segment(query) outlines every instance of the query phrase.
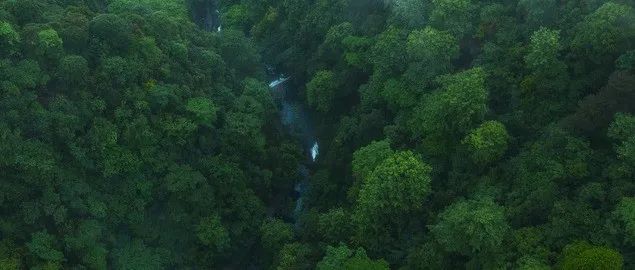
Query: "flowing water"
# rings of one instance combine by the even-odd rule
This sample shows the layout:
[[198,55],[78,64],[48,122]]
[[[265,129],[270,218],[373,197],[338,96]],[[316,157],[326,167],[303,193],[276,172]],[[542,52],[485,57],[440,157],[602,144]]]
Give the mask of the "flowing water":
[[[319,154],[319,144],[314,132],[309,112],[304,105],[296,99],[296,94],[292,88],[288,85],[289,77],[282,74],[271,76],[273,80],[269,84],[273,95],[279,103],[280,107],[280,119],[288,133],[300,139],[304,153],[307,153],[306,161],[299,165],[298,170],[299,179],[297,181],[294,188],[296,195],[295,205],[293,215],[297,227],[297,221],[304,209],[304,205],[303,201],[308,190],[310,173],[308,166],[317,161]],[[214,11],[207,12],[203,18],[205,28],[209,31],[215,30],[219,33],[222,29],[219,10],[214,8]],[[218,6],[216,1],[210,1],[211,5],[207,6],[216,8]],[[266,67],[270,74],[275,74],[272,68]]]
[[292,87],[288,86],[287,82],[290,78],[283,75],[279,75],[269,84],[274,96],[279,103],[281,109],[280,114],[281,122],[290,134],[300,139],[304,152],[307,153],[306,162],[299,166],[298,171],[300,177],[295,185],[296,199],[293,216],[296,221],[303,211],[304,207],[303,200],[308,190],[309,183],[310,171],[307,165],[314,163],[318,159],[319,153],[319,145],[314,132],[309,112],[304,105],[296,100]]

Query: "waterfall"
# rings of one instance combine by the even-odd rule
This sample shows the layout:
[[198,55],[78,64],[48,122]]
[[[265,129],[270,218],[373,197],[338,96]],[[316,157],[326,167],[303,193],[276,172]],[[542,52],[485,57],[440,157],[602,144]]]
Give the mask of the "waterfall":
[[315,162],[317,157],[319,154],[319,147],[318,142],[315,142],[312,148],[311,149],[311,153],[312,161]]
[[270,88],[274,88],[290,79],[290,77],[284,77],[284,75],[281,75],[280,78],[277,79],[271,82],[270,82],[269,86]]

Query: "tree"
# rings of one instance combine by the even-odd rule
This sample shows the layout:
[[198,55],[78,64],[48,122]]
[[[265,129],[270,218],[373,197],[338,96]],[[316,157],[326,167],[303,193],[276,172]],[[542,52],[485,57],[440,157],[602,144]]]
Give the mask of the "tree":
[[168,169],[169,171],[163,180],[165,183],[166,188],[169,192],[173,193],[177,196],[183,196],[186,198],[192,194],[206,182],[206,178],[199,172],[187,165],[177,166],[179,165],[175,165]]
[[616,66],[618,70],[634,70],[635,68],[635,50],[630,50],[620,56],[616,61]]
[[469,0],[433,0],[432,3],[433,8],[430,13],[430,21],[433,26],[439,29],[445,30],[450,32],[458,39],[462,38],[473,30],[472,21],[471,23],[475,8],[473,3]]
[[131,40],[131,27],[129,23],[119,16],[112,14],[100,14],[91,20],[89,28],[90,39],[98,41],[105,46],[107,51],[110,48],[117,50],[123,50],[129,47]]
[[64,237],[64,241],[69,248],[82,255],[82,262],[87,266],[93,269],[103,270],[107,269],[107,257],[108,251],[100,242],[102,236],[105,231],[102,224],[101,224],[96,220],[87,220],[80,222],[74,234]]
[[280,252],[278,256],[278,262],[275,268],[277,270],[307,270],[312,268],[310,261],[310,257],[312,252],[311,248],[306,244],[296,242],[284,245]]
[[64,254],[57,249],[56,245],[55,236],[47,233],[46,231],[40,231],[32,234],[31,237],[31,241],[26,245],[31,254],[39,259],[50,262],[60,262],[64,260]]
[[536,1],[522,0],[518,2],[517,8],[522,11],[528,30],[532,31],[541,26],[551,26],[555,23],[557,18],[559,14],[559,9],[557,1],[551,0],[542,0]]
[[623,197],[615,209],[612,213],[613,218],[617,224],[616,223],[618,233],[623,239],[625,243],[635,243],[635,197]]
[[431,79],[437,76],[448,72],[452,66],[452,61],[458,57],[459,53],[459,48],[457,39],[447,32],[441,31],[429,26],[423,29],[413,31],[408,35],[407,48],[408,54],[413,61],[417,62],[426,67],[425,71],[429,74],[422,74],[423,79]]
[[87,60],[81,56],[75,55],[70,55],[64,57],[60,62],[58,69],[57,74],[63,84],[67,87],[78,89],[81,89],[81,87],[85,86],[89,73],[89,69]]
[[510,159],[505,166],[506,173],[503,178],[512,181],[512,186],[506,193],[506,204],[510,219],[515,225],[528,226],[544,222],[548,214],[559,197],[559,185],[568,186],[576,186],[590,175],[592,151],[589,142],[583,138],[575,136],[560,128],[552,127],[545,130],[541,137],[532,143],[528,143],[518,155]]
[[266,219],[260,227],[260,235],[261,244],[266,255],[265,258],[272,258],[276,256],[282,249],[285,245],[290,243],[294,239],[293,229],[292,225],[284,222],[278,219]]
[[47,6],[42,2],[35,0],[26,0],[24,1],[18,1],[10,2],[6,5],[8,9],[14,14],[19,25],[23,25],[29,23],[35,23],[42,22],[43,18],[43,14]]
[[229,112],[226,116],[222,132],[223,147],[228,153],[235,154],[237,149],[239,153],[260,153],[264,152],[265,138],[261,131],[261,129],[264,124],[264,120],[255,115],[249,113],[235,112]]
[[326,250],[326,254],[316,266],[316,270],[388,270],[389,268],[388,263],[383,260],[373,260],[368,257],[364,249],[360,248],[354,251],[349,249],[346,245],[341,244],[339,247],[327,246]]
[[[222,30],[223,34],[220,41],[220,46],[218,46],[218,51],[223,60],[235,73],[239,77],[244,77],[260,75],[260,57],[256,48],[250,39],[246,38],[244,33],[231,29]],[[209,68],[209,66],[205,66],[205,68]],[[238,51],[242,53],[237,54]]]
[[423,98],[415,110],[410,126],[415,136],[421,139],[429,154],[434,155],[446,155],[467,132],[483,121],[486,112],[487,90],[485,86],[485,74],[481,68],[474,68],[469,70],[451,75],[442,76],[437,80],[443,85],[441,89]]
[[510,138],[505,127],[502,123],[495,121],[488,121],[483,123],[477,128],[473,130],[463,139],[462,143],[467,146],[470,156],[475,163],[483,165],[493,162],[500,158],[505,152],[508,146],[508,142]]
[[338,95],[337,83],[333,72],[329,71],[318,71],[306,86],[307,92],[307,103],[321,113],[327,113],[335,107],[334,101],[335,102]]
[[622,163],[617,164],[617,167],[622,174],[630,174],[634,172],[633,168],[635,168],[635,136],[633,136],[633,131],[635,131],[635,117],[629,114],[617,113],[615,116],[614,121],[609,125],[607,136],[619,143],[615,147],[615,152],[617,153],[617,157]]
[[370,54],[371,58],[370,61],[373,65],[374,74],[380,75],[384,78],[388,78],[401,73],[406,68],[407,58],[406,48],[407,32],[404,31],[393,26],[390,27],[377,36],[377,40],[371,48]]
[[125,270],[140,270],[163,269],[166,264],[167,257],[165,253],[155,248],[149,247],[142,241],[137,239],[130,242],[124,243],[121,247],[114,250],[112,256],[112,264],[114,268]]
[[608,1],[591,14],[587,15],[576,27],[574,36],[571,44],[572,48],[580,57],[584,57],[598,64],[604,63],[607,56],[611,58],[617,57],[617,54],[627,48],[629,43],[635,36],[635,12],[631,6],[624,5]]
[[[408,225],[418,210],[422,209],[424,201],[430,192],[430,173],[432,168],[426,164],[416,155],[408,150],[394,153],[381,162],[363,182],[360,189],[353,215],[353,219],[357,229],[356,239],[370,249],[374,251],[385,249],[395,241],[395,235],[399,236]],[[368,235],[376,236],[369,239]]]
[[268,86],[261,81],[254,78],[245,78],[243,81],[244,86],[243,89],[243,95],[250,97],[254,99],[263,107],[264,111],[265,118],[268,119],[276,113],[276,109],[274,101],[270,90]]
[[611,248],[591,245],[586,242],[577,242],[568,245],[564,248],[561,255],[560,266],[562,270],[579,270],[596,269],[617,270],[621,270],[623,266],[623,258],[621,254]]
[[389,142],[385,140],[381,141],[373,141],[372,143],[357,150],[353,153],[352,168],[352,173],[360,178],[358,179],[367,179],[377,166],[383,162],[387,158],[391,156],[395,153],[391,148]]
[[164,56],[162,50],[158,47],[156,42],[154,38],[145,37],[140,39],[135,40],[132,46],[132,50],[134,50],[137,55],[138,61],[144,66],[143,70],[148,70],[145,72],[150,72],[154,70],[159,68]]
[[86,10],[78,9],[68,9],[58,21],[59,27],[56,27],[56,30],[64,42],[65,49],[69,50],[76,54],[86,51],[89,40],[89,19]]
[[346,242],[350,237],[353,231],[352,222],[351,224],[350,214],[346,212],[343,208],[334,208],[322,214],[320,214],[318,222],[318,231],[326,243],[334,244],[341,242]]
[[45,57],[48,59],[56,59],[62,55],[63,49],[63,42],[62,40],[54,29],[47,29],[39,32],[38,31],[37,47],[36,51],[38,55]]
[[393,9],[393,15],[398,22],[410,28],[414,28],[419,27],[425,25],[428,19],[422,14],[427,14],[430,6],[430,4],[426,2],[414,0],[400,0],[396,1],[392,1]]
[[369,53],[373,44],[372,40],[367,37],[352,36],[348,36],[342,40],[342,43],[345,48],[344,59],[347,64],[364,72],[368,72],[372,69],[370,53]]
[[196,227],[196,235],[199,241],[204,245],[212,248],[216,251],[222,251],[226,249],[230,244],[230,239],[229,235],[227,231],[222,224],[220,219],[217,215],[214,215],[203,218]]
[[575,113],[568,117],[564,122],[575,130],[586,135],[596,135],[604,133],[617,112],[629,112],[633,114],[631,101],[635,95],[635,91],[629,86],[635,83],[635,74],[625,71],[616,71],[610,76],[606,85],[597,91],[597,93],[589,95],[581,100]]
[[17,46],[19,45],[20,39],[19,35],[14,29],[10,23],[6,22],[0,21],[0,56],[4,56],[4,57],[12,55],[16,52]]
[[171,1],[169,2],[157,0],[140,0],[136,1],[132,0],[114,0],[109,3],[108,8],[111,12],[116,13],[132,12],[136,12],[144,15],[159,11],[168,12],[172,16],[177,17],[181,17],[185,18],[187,13],[185,6],[183,1]]
[[217,113],[218,109],[215,105],[212,100],[202,97],[196,97],[188,100],[186,104],[186,110],[192,114],[194,119],[195,123],[199,125],[210,127],[216,122]]
[[629,140],[633,135],[633,131],[635,131],[635,117],[629,114],[623,113],[616,113],[613,121],[609,127],[608,131],[607,136],[615,140],[624,141]]
[[549,72],[544,69],[554,68],[558,68],[564,64],[558,61],[559,52],[561,48],[560,41],[560,32],[548,29],[543,27],[533,33],[530,39],[530,49],[528,54],[525,59],[529,69],[534,71]]
[[[505,211],[503,207],[498,205],[490,198],[476,198],[478,199],[462,200],[458,201],[449,206],[439,214],[439,220],[437,224],[428,226],[435,238],[447,251],[460,253],[465,255],[476,254],[491,254],[499,250],[509,230],[509,226],[505,218]],[[490,258],[481,258],[486,261]]]
[[404,74],[400,79],[389,78],[384,84],[382,95],[387,102],[396,112],[413,106],[422,94],[430,90],[433,81],[435,77],[450,72],[452,68],[452,61],[459,55],[459,48],[456,39],[450,34],[446,32],[437,30],[431,27],[427,27],[423,29],[411,31],[408,36],[406,45],[407,55],[410,61]]
[[226,29],[227,28],[232,27],[238,29],[245,32],[249,31],[249,27],[251,24],[248,12],[247,6],[243,4],[237,4],[231,6],[223,15],[222,21]]
[[519,95],[520,97],[520,113],[525,114],[524,125],[529,126],[535,129],[542,127],[560,115],[573,104],[567,98],[577,93],[569,93],[568,88],[569,78],[567,72],[567,67],[565,63],[559,59],[559,52],[561,48],[559,31],[555,31],[544,28],[541,28],[532,34],[529,52],[525,57],[525,61],[528,69],[533,72],[522,81]]

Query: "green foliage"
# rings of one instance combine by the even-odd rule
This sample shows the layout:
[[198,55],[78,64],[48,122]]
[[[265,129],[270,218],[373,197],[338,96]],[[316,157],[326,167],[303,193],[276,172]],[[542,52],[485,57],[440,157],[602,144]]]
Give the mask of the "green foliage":
[[635,12],[631,6],[624,5],[612,2],[607,2],[592,13],[586,16],[584,20],[577,25],[575,35],[572,41],[572,48],[581,54],[593,61],[599,62],[607,55],[612,55],[625,49],[635,36]]
[[522,0],[518,2],[518,9],[522,10],[526,15],[526,20],[527,28],[534,29],[540,26],[545,26],[552,25],[557,18],[558,14],[558,10],[557,1],[549,0],[542,0],[534,1]]
[[193,170],[190,166],[184,165],[186,166],[175,166],[171,168],[169,173],[165,177],[164,181],[165,181],[167,190],[176,194],[189,194],[193,192],[203,184],[206,180],[204,176],[200,172]]
[[219,216],[210,216],[202,219],[196,228],[196,234],[199,241],[205,245],[213,248],[218,251],[221,251],[225,249],[229,246],[230,240],[227,230],[222,226]]
[[471,21],[474,7],[470,0],[433,0],[432,3],[433,7],[430,16],[431,24],[440,29],[446,30],[453,34],[455,37],[460,38],[472,31],[472,26]]
[[627,114],[617,113],[614,120],[610,125],[608,131],[608,137],[613,139],[619,141],[619,143],[615,148],[619,158],[627,163],[626,165],[629,166],[635,165],[635,136],[633,136],[633,131],[635,131],[635,117]]
[[322,260],[316,264],[316,270],[361,270],[365,269],[370,270],[385,270],[389,269],[388,263],[383,260],[379,260],[375,261],[368,258],[364,249],[360,248],[355,251],[350,250],[346,245],[340,245],[339,247],[327,246],[326,250],[326,254]]
[[352,167],[353,173],[361,179],[367,179],[378,165],[380,164],[386,159],[394,154],[394,152],[391,148],[389,142],[384,140],[385,141],[375,141],[368,145],[359,149],[353,154]]
[[408,35],[407,50],[409,55],[413,61],[420,62],[425,65],[427,70],[433,74],[429,75],[419,74],[430,78],[436,75],[440,75],[450,70],[451,66],[451,61],[457,58],[459,54],[459,48],[457,40],[451,35],[449,33],[437,30],[431,27],[427,27],[421,30],[414,30]]
[[[417,211],[423,208],[424,201],[431,191],[430,184],[431,180],[430,175],[432,168],[426,164],[416,155],[409,151],[400,151],[392,154],[378,164],[375,168],[362,183],[354,210],[353,219],[357,227],[356,240],[374,251],[387,248],[388,244],[395,240],[390,235],[401,230],[404,225],[415,215]],[[377,235],[375,239],[366,237],[366,235]]]
[[615,115],[614,121],[611,124],[608,130],[608,137],[616,140],[623,141],[630,139],[635,131],[635,117],[627,114],[619,113]]
[[37,52],[39,55],[51,58],[57,58],[62,51],[63,42],[56,31],[52,29],[48,29],[39,32],[37,42]]
[[619,229],[618,230],[624,234],[619,236],[624,238],[624,242],[631,243],[635,243],[635,198],[631,197],[623,197],[619,204],[617,206],[615,210],[611,213],[618,223]]
[[357,212],[362,220],[369,221],[389,213],[397,215],[421,208],[423,199],[430,193],[430,179],[429,174],[432,168],[421,161],[416,155],[409,151],[397,152],[389,156],[376,166],[376,167],[364,182],[360,191]]
[[111,14],[102,14],[93,18],[89,26],[89,32],[92,39],[91,42],[95,40],[99,41],[101,46],[105,46],[104,50],[108,50],[110,48],[117,50],[122,50],[128,47],[131,42],[131,27],[129,23],[117,15]]
[[409,55],[416,60],[426,61],[430,64],[434,60],[440,60],[443,62],[448,62],[453,59],[458,55],[458,48],[455,38],[445,32],[439,31],[431,27],[427,27],[421,30],[415,30],[410,33],[408,37],[407,47]]
[[277,254],[284,246],[292,241],[294,237],[293,233],[293,229],[291,225],[280,220],[276,219],[269,219],[264,221],[260,227],[261,239],[261,243],[265,251],[270,256],[273,254]]
[[309,256],[311,256],[311,249],[305,244],[295,242],[288,244],[284,245],[278,257],[278,262],[275,268],[277,270],[307,270],[312,268],[311,264],[309,260]]
[[466,145],[473,161],[478,164],[486,164],[497,160],[504,154],[508,147],[508,142],[510,138],[504,125],[496,121],[488,121],[483,123],[477,128],[473,130],[463,139],[462,143]]
[[19,34],[15,31],[13,27],[10,23],[2,21],[0,24],[0,55],[4,56],[8,56],[14,54],[19,44],[20,40]]
[[60,63],[58,69],[58,75],[61,80],[67,83],[69,87],[74,87],[81,86],[85,85],[86,80],[89,75],[89,69],[87,60],[81,56],[75,55],[71,55],[63,58]]
[[113,13],[136,12],[144,15],[159,11],[167,12],[172,16],[177,17],[181,17],[185,18],[187,13],[185,4],[184,0],[169,1],[155,0],[116,0],[110,2],[108,6],[109,11]]
[[480,199],[464,200],[456,202],[446,208],[443,212],[439,214],[439,222],[435,225],[430,226],[430,229],[435,238],[447,251],[458,252],[463,254],[484,253],[494,252],[498,250],[506,237],[509,230],[509,226],[505,218],[504,208],[497,204],[490,198],[478,198]]
[[449,146],[459,140],[470,130],[483,121],[486,112],[487,90],[484,84],[484,70],[476,68],[452,75],[439,77],[439,82],[443,85],[441,89],[424,98],[415,111],[411,124],[414,134],[422,139],[430,154],[438,155],[449,151]]
[[90,268],[103,270],[107,269],[107,259],[108,251],[99,242],[101,239],[104,229],[98,221],[94,220],[86,220],[80,224],[76,231],[76,233],[72,236],[65,237],[66,245],[81,254],[82,254],[82,262]]
[[367,71],[371,69],[370,59],[369,52],[372,42],[369,38],[365,37],[348,36],[342,40],[342,42],[346,49],[344,56],[344,59],[348,65],[364,71]]
[[[472,0],[290,0],[280,1],[138,0],[0,0],[0,269],[420,269],[634,269],[634,253],[635,101],[635,8],[632,1]],[[283,85],[271,90],[263,79],[278,73],[290,77]],[[310,147],[318,140],[320,149],[318,160],[309,159]]]
[[634,70],[635,68],[635,50],[632,50],[625,53],[619,57],[616,61],[616,66],[618,69],[625,70]]
[[[286,158],[286,167],[265,159],[263,153],[280,149],[291,140],[280,130],[263,125],[275,122],[276,108],[268,88],[260,79],[264,77],[256,51],[242,32],[234,32],[222,36],[202,31],[187,19],[185,1],[26,1],[0,1],[0,180],[0,210],[3,214],[0,226],[0,269],[175,269],[248,267],[250,257],[263,255],[258,242],[258,226],[263,220],[265,202],[271,202],[274,216],[288,217],[287,200],[273,201],[261,188],[286,176],[279,172],[285,169],[292,176],[300,158]],[[294,186],[287,180],[283,185],[289,191]]]
[[531,35],[529,54],[524,58],[531,70],[539,70],[548,68],[556,64],[560,48],[561,50],[559,31],[555,31],[544,28],[539,29]]
[[337,83],[335,78],[333,72],[327,71],[318,71],[315,75],[311,81],[306,85],[307,91],[307,101],[309,105],[313,107],[318,111],[323,113],[327,113],[335,107],[334,104],[338,95],[337,90]]
[[55,237],[45,231],[41,231],[31,234],[31,241],[26,245],[31,254],[44,261],[59,262],[64,259],[63,253],[56,248]]
[[610,248],[606,247],[593,246],[585,242],[578,242],[566,246],[562,252],[562,257],[560,264],[561,269],[565,270],[580,269],[578,270],[594,269],[619,270],[623,268],[623,259],[620,253]]
[[397,21],[408,26],[413,28],[425,25],[427,18],[421,14],[426,14],[430,4],[422,1],[410,0],[401,0],[399,1],[392,1],[393,15]]
[[195,122],[200,125],[207,126],[211,126],[215,123],[217,116],[217,111],[218,109],[210,99],[202,97],[198,97],[189,99],[186,103],[186,110],[193,114]]
[[226,13],[223,14],[222,19],[224,26],[227,28],[233,27],[241,30],[242,31],[249,31],[248,27],[250,22],[249,19],[249,15],[248,10],[246,5],[241,4],[231,5]]
[[159,250],[148,247],[141,241],[135,240],[125,244],[120,248],[113,251],[113,267],[118,269],[133,270],[163,269],[167,258]]
[[349,239],[353,230],[351,222],[350,214],[346,212],[341,208],[336,208],[328,211],[329,212],[324,213],[319,216],[318,224],[318,231],[324,238],[328,243],[337,243],[341,241],[344,241]]
[[407,63],[406,42],[407,37],[403,30],[391,26],[382,33],[377,36],[377,40],[371,48],[371,62],[374,67],[374,71],[378,74],[388,77],[394,74],[398,74],[406,68],[405,63]]

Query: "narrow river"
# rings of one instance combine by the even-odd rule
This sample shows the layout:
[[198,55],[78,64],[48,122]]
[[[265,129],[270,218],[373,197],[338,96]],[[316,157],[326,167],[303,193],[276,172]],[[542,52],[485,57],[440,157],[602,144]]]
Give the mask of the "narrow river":
[[308,190],[310,173],[308,165],[315,163],[319,155],[319,145],[313,129],[312,123],[309,112],[305,106],[297,100],[296,94],[288,81],[290,78],[283,75],[277,75],[269,85],[272,91],[272,94],[280,106],[280,119],[287,132],[293,136],[300,139],[303,150],[306,154],[306,162],[299,165],[299,173],[300,177],[295,185],[296,198],[293,216],[296,222],[304,209],[303,201]]
[[[297,180],[294,188],[295,192],[295,205],[293,213],[293,219],[297,227],[297,221],[299,217],[305,209],[303,202],[308,191],[310,174],[309,166],[317,161],[319,154],[319,145],[313,127],[309,112],[305,106],[298,99],[297,94],[289,82],[290,78],[282,74],[276,74],[271,68],[267,68],[272,80],[269,84],[273,95],[280,107],[280,120],[288,133],[293,136],[299,139],[302,145],[302,149],[306,155],[306,161],[301,163],[298,168],[299,179]],[[212,32],[222,32],[222,27],[221,14],[218,9],[218,1],[212,0],[207,2],[193,14],[194,20],[206,30]]]

